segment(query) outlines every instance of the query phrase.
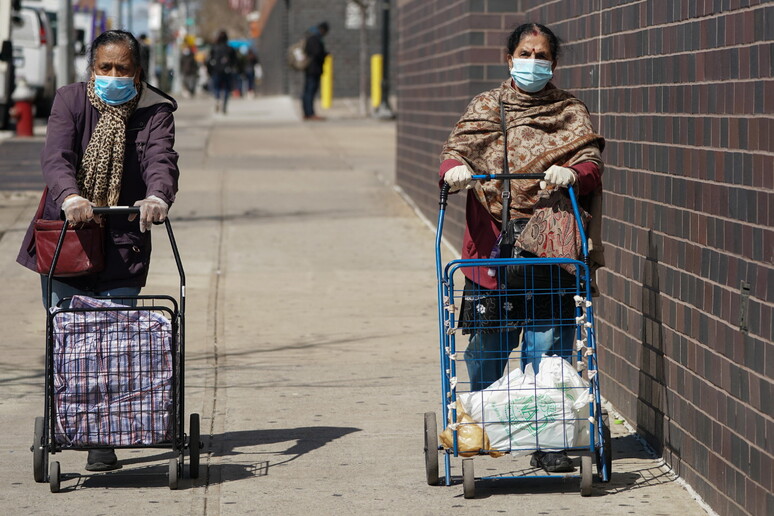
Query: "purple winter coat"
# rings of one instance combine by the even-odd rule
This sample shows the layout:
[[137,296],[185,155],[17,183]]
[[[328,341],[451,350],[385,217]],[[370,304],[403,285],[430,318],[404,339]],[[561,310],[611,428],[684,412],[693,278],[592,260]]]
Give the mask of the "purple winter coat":
[[[159,90],[144,83],[138,106],[127,122],[124,167],[118,206],[131,206],[137,201],[154,194],[171,206],[178,188],[178,155],[174,148],[175,132],[173,112],[177,109],[176,101]],[[61,206],[67,195],[80,194],[75,178],[76,172],[100,116],[98,111],[88,101],[86,93],[87,83],[79,82],[60,88],[57,92],[47,126],[46,142],[41,155],[43,178],[49,189],[42,219],[62,219]],[[98,291],[121,287],[141,287],[145,285],[150,259],[151,245],[150,232],[140,233],[138,216],[132,223],[123,215],[106,216],[105,269],[100,273],[82,277],[57,279],[81,290]],[[17,261],[24,266],[36,272],[36,264],[32,222],[24,238]]]

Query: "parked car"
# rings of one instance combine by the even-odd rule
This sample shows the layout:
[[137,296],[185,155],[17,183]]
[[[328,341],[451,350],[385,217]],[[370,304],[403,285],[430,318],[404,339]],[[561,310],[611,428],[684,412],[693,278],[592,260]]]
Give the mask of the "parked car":
[[18,20],[13,24],[11,40],[12,38],[16,80],[23,77],[27,82],[28,86],[35,91],[36,116],[47,116],[50,112],[56,88],[56,80],[54,64],[53,33],[48,18],[42,9],[23,6],[19,12]]
[[13,62],[13,49],[11,39],[11,33],[12,23],[20,7],[20,0],[0,0],[0,130],[8,129],[10,121],[9,114],[13,104],[11,97],[15,81],[15,72]]

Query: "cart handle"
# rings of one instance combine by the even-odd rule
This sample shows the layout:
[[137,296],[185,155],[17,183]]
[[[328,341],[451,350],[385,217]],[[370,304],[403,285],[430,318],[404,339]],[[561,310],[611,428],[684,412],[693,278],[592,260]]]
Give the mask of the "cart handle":
[[108,215],[108,216],[124,214],[140,214],[140,207],[136,206],[110,206],[108,207],[93,207],[92,210],[95,215]]
[[[544,173],[515,173],[513,174],[481,174],[471,175],[472,179],[477,180],[521,179],[544,179]],[[446,208],[449,192],[450,194],[450,186],[445,182],[442,183],[439,205],[442,209]]]
[[545,175],[544,173],[514,173],[512,174],[480,174],[470,176],[474,179],[481,180],[516,179],[543,179]]
[[[179,296],[180,312],[185,314],[185,275],[180,255],[168,216],[163,222],[167,230],[167,234],[174,257],[179,276]],[[64,240],[65,234],[68,229],[71,225],[64,222],[57,245],[53,255],[50,269],[47,278],[47,308],[50,308],[53,297],[52,290],[54,273]],[[92,207],[94,215],[105,215],[110,216],[115,215],[140,214],[140,207],[136,206],[110,206],[108,207]]]
[[[439,207],[440,207],[436,229],[436,257],[437,275],[440,282],[441,277],[441,261],[440,250],[443,225],[450,187],[446,182],[443,182],[440,194]],[[570,198],[581,239],[581,256],[583,256],[585,264],[589,266],[587,236],[585,230],[580,222],[581,218],[575,190],[572,185],[568,185],[567,190]],[[519,179],[544,179],[544,173],[516,173],[512,174],[486,174],[472,175],[471,177],[476,180]]]

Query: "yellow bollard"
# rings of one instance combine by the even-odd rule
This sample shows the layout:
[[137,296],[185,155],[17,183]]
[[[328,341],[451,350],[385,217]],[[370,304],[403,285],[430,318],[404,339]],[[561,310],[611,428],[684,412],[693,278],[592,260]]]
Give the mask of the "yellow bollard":
[[373,54],[371,60],[371,103],[373,108],[377,108],[381,104],[382,94],[383,66],[383,58],[381,54]]
[[323,72],[321,78],[320,94],[321,96],[321,107],[324,109],[331,109],[333,98],[333,58],[330,54],[326,56],[323,65]]

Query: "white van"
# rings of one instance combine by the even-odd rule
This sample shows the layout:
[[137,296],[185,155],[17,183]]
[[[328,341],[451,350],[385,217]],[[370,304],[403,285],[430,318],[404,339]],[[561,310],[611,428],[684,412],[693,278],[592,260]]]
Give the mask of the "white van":
[[15,73],[13,63],[13,52],[11,38],[11,32],[12,22],[17,11],[20,7],[20,0],[0,0],[0,130],[8,129],[10,121],[9,114],[13,104],[11,96],[14,85]]
[[12,26],[12,38],[16,80],[22,78],[26,79],[27,83],[36,93],[35,103],[37,116],[47,116],[50,111],[55,93],[56,83],[53,49],[53,35],[50,24],[45,12],[41,9],[22,6],[18,19]]

